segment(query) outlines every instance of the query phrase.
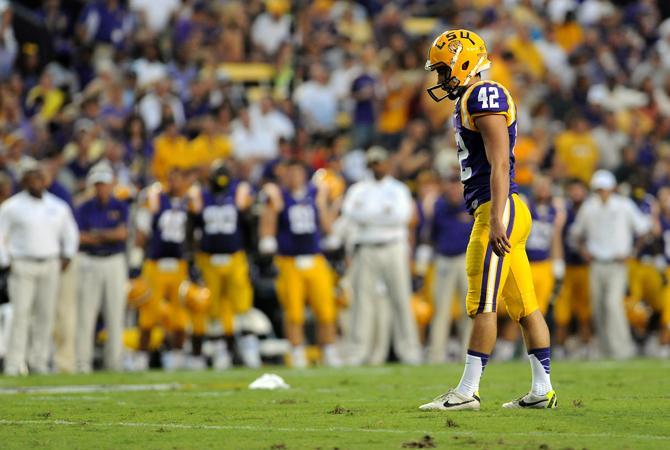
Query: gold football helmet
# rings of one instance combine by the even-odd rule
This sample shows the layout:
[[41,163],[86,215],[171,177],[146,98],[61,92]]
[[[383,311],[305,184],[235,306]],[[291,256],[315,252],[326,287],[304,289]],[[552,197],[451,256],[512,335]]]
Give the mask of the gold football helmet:
[[[468,30],[461,29],[445,31],[435,39],[429,49],[428,58],[426,62],[425,69],[429,71],[438,71],[438,83],[427,90],[430,96],[437,102],[447,98],[454,100],[459,96],[473,77],[480,72],[489,68],[491,64],[484,41],[475,33]],[[435,93],[435,89],[441,89],[447,93],[439,98]]]

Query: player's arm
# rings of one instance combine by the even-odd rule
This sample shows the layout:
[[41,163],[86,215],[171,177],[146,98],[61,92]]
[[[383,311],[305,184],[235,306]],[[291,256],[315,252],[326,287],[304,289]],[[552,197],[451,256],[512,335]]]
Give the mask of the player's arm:
[[261,194],[261,199],[263,203],[261,210],[259,222],[259,251],[263,254],[271,254],[276,252],[277,248],[277,239],[276,241],[278,215],[282,210],[284,206],[281,194],[277,185],[270,183],[263,187]]
[[337,218],[338,210],[335,205],[329,205],[328,198],[328,189],[323,185],[318,188],[316,199],[316,204],[319,214],[320,227],[324,234],[330,234],[332,230],[332,226],[336,219]]
[[243,212],[246,211],[253,205],[254,199],[250,185],[246,182],[240,182],[235,193],[235,202],[238,209]]
[[502,257],[512,249],[507,236],[507,232],[503,222],[504,209],[508,200],[510,180],[509,176],[510,166],[508,129],[505,116],[498,114],[487,114],[476,118],[475,123],[481,134],[485,147],[485,152],[491,168],[490,182],[491,196],[490,223],[490,234],[489,238],[492,249],[497,255]]

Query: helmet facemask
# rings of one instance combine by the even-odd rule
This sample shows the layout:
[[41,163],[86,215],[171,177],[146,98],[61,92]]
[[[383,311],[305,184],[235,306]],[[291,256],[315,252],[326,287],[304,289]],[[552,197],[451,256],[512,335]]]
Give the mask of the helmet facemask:
[[[460,81],[456,77],[451,75],[452,68],[442,62],[426,68],[432,71],[436,71],[438,76],[438,80],[437,84],[427,89],[428,93],[434,101],[439,102],[447,98],[451,100],[456,100],[461,94],[464,86],[460,86]],[[446,94],[440,97],[433,92],[438,89],[442,89]]]

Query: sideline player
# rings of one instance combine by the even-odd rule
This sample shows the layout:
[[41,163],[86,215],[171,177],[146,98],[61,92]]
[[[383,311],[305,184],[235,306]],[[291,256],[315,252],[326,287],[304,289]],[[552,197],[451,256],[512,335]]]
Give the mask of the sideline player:
[[[254,201],[251,188],[247,182],[233,180],[227,168],[220,162],[215,162],[210,169],[209,186],[202,191],[201,209],[196,216],[196,226],[202,230],[196,262],[211,293],[215,315],[220,320],[224,333],[224,346],[214,358],[214,368],[224,369],[232,363],[231,355],[234,350],[234,318],[236,314],[242,322],[252,307],[253,295],[249,272],[249,265],[243,247],[244,241],[240,224],[241,215],[251,207]],[[247,367],[259,367],[261,363],[258,336],[243,330],[238,343],[241,359]]]
[[589,194],[588,189],[583,181],[577,177],[567,182],[566,189],[567,198],[566,207],[566,221],[563,230],[563,250],[566,266],[564,278],[559,295],[555,302],[553,311],[555,328],[554,332],[555,344],[554,352],[557,358],[566,358],[565,344],[568,337],[569,328],[574,316],[577,321],[577,326],[580,343],[578,353],[580,357],[587,358],[589,354],[592,334],[591,320],[592,316],[590,300],[589,266],[579,250],[577,241],[572,237],[571,229],[578,212]]
[[[142,276],[151,287],[152,298],[139,308],[140,350],[145,355],[139,359],[138,367],[146,366],[146,353],[149,348],[149,342],[152,329],[163,324],[170,333],[167,350],[163,355],[163,367],[169,370],[181,368],[187,363],[182,351],[186,338],[189,315],[180,298],[179,292],[183,282],[188,281],[188,266],[186,254],[188,214],[194,212],[194,201],[188,175],[180,169],[174,167],[168,175],[167,190],[157,183],[147,188],[145,204],[137,218],[138,233],[136,239],[138,247],[142,248],[146,247],[146,258],[142,270]],[[201,341],[200,337],[206,330],[194,326],[193,333],[197,341]],[[201,319],[193,322],[205,324]]]
[[[497,331],[497,303],[504,298],[510,317],[521,325],[532,371],[532,384],[529,394],[504,404],[504,408],[556,408],[557,397],[550,380],[550,339],[548,327],[538,307],[525,245],[530,232],[532,219],[528,208],[518,195],[514,177],[514,147],[516,139],[516,108],[508,91],[500,83],[481,79],[481,72],[491,67],[484,41],[471,30],[444,31],[430,46],[426,69],[437,72],[438,83],[427,91],[438,102],[446,98],[456,101],[454,123],[466,205],[476,219],[466,253],[466,266],[468,278],[467,310],[474,322],[463,375],[457,387],[421,406],[421,410],[478,410],[480,406],[479,387],[480,379],[495,344]],[[439,89],[446,93],[440,98],[434,92]]]
[[304,343],[305,300],[307,299],[316,318],[318,341],[322,347],[324,364],[331,366],[340,366],[340,361],[334,346],[336,335],[336,312],[332,271],[320,249],[321,231],[328,233],[335,216],[326,205],[327,191],[317,188],[307,180],[307,169],[300,161],[291,160],[286,163],[285,185],[281,187],[268,183],[262,190],[267,199],[261,214],[259,250],[263,254],[277,254],[275,261],[279,273],[276,282],[278,297],[284,311],[286,335],[292,347],[292,366],[301,368],[307,365]]

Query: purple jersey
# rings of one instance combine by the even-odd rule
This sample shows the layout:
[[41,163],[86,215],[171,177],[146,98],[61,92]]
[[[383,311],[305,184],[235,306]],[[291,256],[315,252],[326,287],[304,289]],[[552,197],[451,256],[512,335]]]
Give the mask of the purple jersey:
[[557,211],[553,205],[542,204],[538,205],[534,201],[530,201],[529,207],[532,219],[532,228],[526,244],[526,249],[529,261],[534,262],[541,261],[545,261],[550,258]]
[[454,205],[448,203],[444,197],[439,197],[435,204],[431,232],[431,236],[434,243],[436,252],[443,256],[457,256],[465,253],[469,240],[473,225],[473,218],[469,215],[464,202]]
[[511,96],[502,85],[494,81],[481,81],[470,86],[458,100],[456,104],[453,123],[456,135],[456,140],[461,171],[461,179],[464,185],[464,193],[467,209],[472,214],[479,205],[490,200],[491,196],[490,185],[491,167],[487,158],[482,137],[475,124],[475,119],[480,116],[491,114],[505,115],[509,137],[510,177],[510,194],[517,192],[517,186],[514,181],[514,167],[515,163],[514,150],[517,135],[516,108]]
[[202,212],[198,217],[198,223],[202,230],[202,236],[200,248],[203,252],[211,254],[232,254],[242,249],[243,240],[240,228],[240,214],[235,199],[239,183],[234,181],[225,192],[216,194],[207,190],[202,192],[203,206]]
[[319,244],[320,239],[318,210],[316,204],[317,188],[313,185],[308,183],[305,195],[300,198],[296,198],[287,189],[282,189],[284,208],[281,212],[278,219],[278,254],[285,256],[309,255],[319,253],[320,249]]
[[181,259],[183,258],[187,224],[188,220],[188,200],[185,198],[172,197],[164,192],[160,192],[158,199],[158,210],[153,214],[152,223],[152,234],[149,243],[147,254],[147,258],[153,260],[164,258],[174,258]]

